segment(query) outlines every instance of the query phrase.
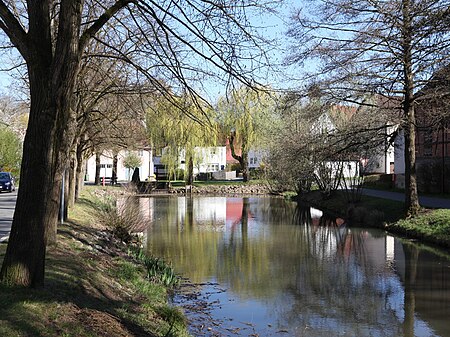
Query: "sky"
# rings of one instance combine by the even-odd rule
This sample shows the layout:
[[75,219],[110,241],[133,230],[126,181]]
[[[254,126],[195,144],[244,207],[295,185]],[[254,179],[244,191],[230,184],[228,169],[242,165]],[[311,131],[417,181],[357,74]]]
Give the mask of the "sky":
[[[276,49],[273,49],[267,54],[272,64],[281,64],[286,55],[287,42],[286,35],[287,26],[286,22],[289,15],[292,11],[294,4],[300,4],[295,0],[286,0],[282,6],[277,7],[278,14],[272,13],[261,15],[255,15],[250,18],[251,23],[259,27],[266,27],[261,29],[263,36],[269,39],[273,39],[279,42],[285,44]],[[286,77],[280,74],[261,72],[259,81],[264,84],[268,84],[274,87],[286,86]],[[212,82],[205,86],[208,91],[205,95],[212,101],[225,94],[225,88],[217,83]],[[9,87],[12,81],[10,73],[0,71],[0,93],[7,94],[12,94],[14,90]],[[11,55],[0,55],[0,68],[9,68]],[[291,75],[295,70],[284,67],[277,69],[285,71]],[[293,81],[289,86],[294,86]]]

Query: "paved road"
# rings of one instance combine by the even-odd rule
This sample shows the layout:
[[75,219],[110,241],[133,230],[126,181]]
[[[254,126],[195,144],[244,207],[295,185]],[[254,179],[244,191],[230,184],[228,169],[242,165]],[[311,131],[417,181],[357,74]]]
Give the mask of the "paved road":
[[[429,208],[445,208],[450,209],[450,199],[441,198],[425,196],[419,196],[419,201],[421,206]],[[365,195],[382,198],[392,200],[404,202],[404,193],[394,192],[385,191],[381,190],[363,189],[363,194]]]
[[0,242],[7,238],[9,234],[13,217],[14,211],[17,195],[17,191],[10,193],[4,192],[0,193]]

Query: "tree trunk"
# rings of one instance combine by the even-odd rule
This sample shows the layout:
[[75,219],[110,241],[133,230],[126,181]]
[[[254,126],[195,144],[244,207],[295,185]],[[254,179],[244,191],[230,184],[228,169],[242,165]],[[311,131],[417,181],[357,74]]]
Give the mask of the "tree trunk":
[[56,228],[60,203],[62,175],[75,134],[76,121],[71,107],[73,91],[80,60],[80,54],[78,50],[79,24],[81,18],[82,0],[60,2],[60,17],[65,18],[59,21],[57,43],[53,46],[50,28],[49,2],[28,2],[29,22],[27,45],[20,50],[26,60],[29,80],[31,103],[28,127],[24,142],[21,176],[21,186],[18,192],[17,202],[8,245],[0,275],[0,279],[7,284],[23,286],[39,286],[43,284],[44,278],[46,245],[56,241]]
[[191,186],[193,183],[193,171],[194,167],[193,158],[192,156],[189,156],[187,169],[186,174],[186,185]]
[[235,142],[234,134],[230,134],[229,141],[231,153],[232,157],[238,161],[240,165],[243,176],[243,181],[246,182],[249,180],[249,176],[248,157],[248,152],[244,150],[246,144],[245,140],[242,141],[241,150],[241,154],[240,156],[235,153],[234,140]]
[[100,153],[99,155],[96,151],[95,157],[96,169],[95,174],[95,178],[94,183],[95,185],[99,185],[100,183],[100,169],[101,171],[100,162]]
[[68,207],[73,207],[73,206],[75,202],[75,193],[77,182],[77,176],[78,162],[76,152],[76,150],[71,152],[70,161],[70,166],[68,178],[69,183],[68,190]]
[[64,173],[65,178],[64,181],[64,199],[63,216],[62,220],[65,221],[68,219],[69,198],[70,194],[70,169],[66,169]]
[[133,175],[131,177],[131,182],[135,184],[137,187],[141,181],[141,179],[139,175],[139,167],[136,167],[133,172]]
[[[21,186],[19,190],[9,242],[0,275],[2,280],[8,284],[34,287],[42,285],[44,280],[45,254],[47,244],[56,243],[56,233],[60,202],[62,176],[68,152],[72,124],[66,119],[65,128],[59,129],[67,111],[60,111],[68,107],[54,101],[52,95],[53,90],[51,76],[52,72],[45,68],[39,71],[29,69],[31,96],[30,118],[24,144],[21,177]],[[57,100],[65,99],[62,92],[56,95]]]
[[404,155],[405,161],[405,212],[407,216],[414,216],[419,212],[420,208],[417,189],[416,168],[416,153],[415,140],[416,136],[415,129],[416,122],[414,104],[415,104],[414,89],[414,76],[412,64],[412,43],[411,28],[412,24],[411,11],[411,5],[410,0],[402,0],[403,27],[402,32],[403,36],[404,68],[404,100],[403,105],[404,125],[405,151]]
[[240,163],[242,171],[243,177],[243,182],[248,182],[250,179],[249,169],[248,162],[248,153],[243,151],[241,157],[242,159]]
[[114,153],[113,158],[112,176],[111,180],[111,184],[113,185],[117,184],[117,174],[118,158],[118,154],[116,153]]
[[83,146],[80,144],[78,144],[76,152],[77,164],[75,177],[76,183],[74,193],[74,197],[75,203],[79,198],[79,194],[82,188],[84,181],[84,164],[85,164],[83,156],[83,152],[82,150]]

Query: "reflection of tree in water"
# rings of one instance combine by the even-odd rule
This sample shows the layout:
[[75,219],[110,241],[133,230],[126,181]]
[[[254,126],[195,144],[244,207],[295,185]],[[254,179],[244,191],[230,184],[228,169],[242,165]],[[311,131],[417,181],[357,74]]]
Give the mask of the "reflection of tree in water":
[[151,254],[158,256],[164,257],[172,262],[177,273],[182,273],[194,282],[203,282],[205,279],[205,275],[213,275],[216,268],[217,255],[219,243],[223,234],[219,232],[201,230],[196,226],[192,198],[176,197],[160,197],[153,198],[154,218],[154,223],[147,235],[147,251]]
[[[175,257],[173,264],[183,270],[190,270],[189,277],[198,282],[214,277],[237,295],[243,297],[253,297],[265,302],[272,312],[277,314],[280,324],[299,328],[299,335],[318,336],[335,336],[337,331],[346,331],[347,335],[358,336],[409,336],[419,300],[410,290],[417,286],[405,287],[405,294],[398,280],[391,270],[385,270],[384,255],[378,258],[368,254],[367,246],[374,245],[385,247],[384,236],[373,237],[366,231],[347,227],[330,217],[313,218],[309,209],[294,208],[292,203],[284,203],[283,199],[259,198],[242,199],[242,212],[240,221],[231,229],[222,232],[201,230],[189,213],[197,207],[186,202],[186,209],[171,201],[165,204],[169,209],[164,216],[163,211],[155,211],[158,215],[157,236],[151,239],[153,247],[163,255]],[[414,264],[414,254],[406,252],[406,257],[410,264],[406,266],[410,281]],[[393,300],[404,304],[410,309],[402,318],[403,313],[389,303]],[[383,255],[384,251],[374,250]]]
[[414,336],[415,309],[416,303],[415,289],[417,276],[417,265],[419,254],[419,250],[415,245],[411,244],[404,244],[403,248],[405,255],[405,268],[404,291],[404,313],[403,332],[405,336]]
[[[267,282],[272,276],[267,247],[267,242],[263,240],[252,240],[249,236],[249,217],[253,217],[253,213],[255,209],[250,198],[242,198],[242,211],[239,219],[232,228],[228,240],[224,241],[219,247],[219,255],[220,259],[217,265],[217,272],[218,280],[229,284],[234,291],[244,294],[249,292],[253,296],[270,296],[275,291],[277,287],[270,287]],[[271,208],[264,206],[262,207],[267,210]]]
[[310,206],[306,206],[299,203],[295,209],[293,216],[294,218],[294,223],[300,225],[304,225],[308,226],[312,223],[311,208]]
[[307,247],[308,255],[297,261],[298,268],[294,283],[289,286],[288,290],[295,300],[291,308],[280,308],[284,316],[293,326],[310,327],[309,335],[325,336],[332,335],[338,326],[340,330],[344,330],[350,335],[370,335],[372,331],[382,335],[396,335],[400,333],[401,327],[399,322],[393,311],[386,308],[386,304],[391,290],[387,284],[384,289],[379,286],[380,278],[377,271],[372,265],[367,255],[366,244],[367,233],[349,228],[333,217],[324,215],[319,219],[313,219],[303,207],[296,210],[295,222],[303,227],[304,232],[303,241],[298,244]]

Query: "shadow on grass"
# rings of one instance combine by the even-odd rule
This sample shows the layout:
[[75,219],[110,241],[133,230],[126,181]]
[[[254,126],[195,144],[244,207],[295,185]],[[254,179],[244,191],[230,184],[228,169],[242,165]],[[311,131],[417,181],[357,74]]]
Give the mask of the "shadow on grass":
[[[119,313],[134,307],[138,309],[139,303],[119,293],[120,289],[112,287],[113,280],[107,285],[108,278],[103,276],[102,281],[97,275],[103,271],[96,269],[98,261],[98,255],[88,251],[81,252],[77,255],[65,252],[63,247],[52,248],[47,258],[46,265],[45,285],[41,288],[33,289],[9,287],[0,284],[0,336],[16,336],[69,335],[86,336],[99,335],[124,336],[130,333],[134,336],[153,336],[150,332],[131,320],[124,317]],[[6,245],[0,243],[0,262],[3,261]],[[70,241],[74,234],[69,230],[63,230],[62,234],[67,236]],[[89,232],[86,228],[77,228]]]

